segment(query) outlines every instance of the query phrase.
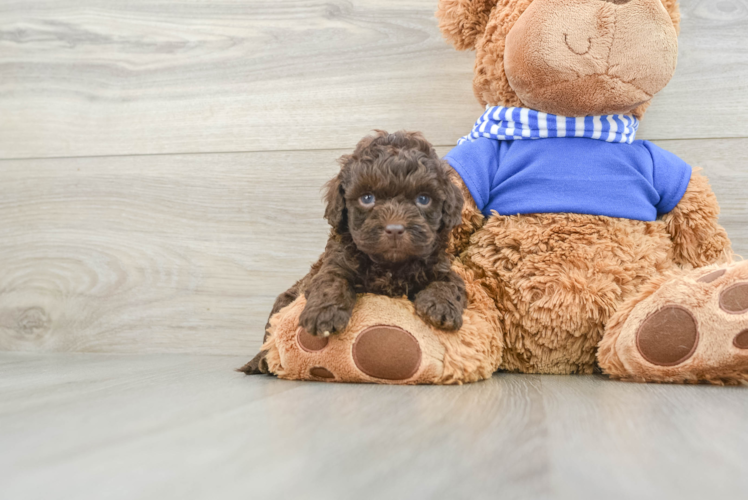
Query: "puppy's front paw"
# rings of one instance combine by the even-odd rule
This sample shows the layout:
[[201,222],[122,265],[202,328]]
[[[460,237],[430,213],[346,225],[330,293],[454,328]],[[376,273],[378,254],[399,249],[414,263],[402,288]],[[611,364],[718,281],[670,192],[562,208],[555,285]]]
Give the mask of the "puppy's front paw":
[[457,330],[461,328],[462,324],[462,316],[465,299],[452,291],[445,288],[430,287],[416,294],[414,302],[415,308],[418,314],[423,320],[437,328],[445,330]]
[[342,332],[346,327],[350,319],[352,311],[343,306],[337,304],[317,306],[308,302],[299,318],[300,324],[306,331],[312,335],[327,336],[333,334]]

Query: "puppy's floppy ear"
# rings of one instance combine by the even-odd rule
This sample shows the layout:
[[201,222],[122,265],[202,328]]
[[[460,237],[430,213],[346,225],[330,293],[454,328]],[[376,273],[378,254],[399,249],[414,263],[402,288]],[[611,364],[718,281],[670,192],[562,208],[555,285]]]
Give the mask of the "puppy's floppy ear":
[[443,230],[450,231],[455,227],[459,225],[462,221],[462,211],[464,200],[461,192],[457,186],[450,181],[448,176],[445,174],[445,198],[442,209],[442,218]]
[[352,159],[352,155],[345,155],[338,160],[341,165],[341,171],[325,185],[325,200],[326,206],[324,216],[335,231],[339,234],[347,233],[347,211],[345,201],[345,194],[343,186],[343,181],[347,165]]
[[439,20],[439,27],[445,39],[455,46],[456,50],[467,50],[475,48],[477,40],[484,32],[488,23],[491,12],[500,0],[439,0],[436,16]]

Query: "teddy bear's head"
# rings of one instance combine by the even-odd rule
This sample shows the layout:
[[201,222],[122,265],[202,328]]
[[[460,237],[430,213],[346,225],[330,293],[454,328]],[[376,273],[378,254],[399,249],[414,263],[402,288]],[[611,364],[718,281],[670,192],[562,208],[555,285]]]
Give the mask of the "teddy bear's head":
[[680,17],[677,0],[440,0],[437,15],[443,35],[459,50],[475,49],[474,93],[482,105],[520,106],[558,115],[577,116],[632,113],[640,118],[654,95],[669,82],[675,70],[677,58],[677,35]]

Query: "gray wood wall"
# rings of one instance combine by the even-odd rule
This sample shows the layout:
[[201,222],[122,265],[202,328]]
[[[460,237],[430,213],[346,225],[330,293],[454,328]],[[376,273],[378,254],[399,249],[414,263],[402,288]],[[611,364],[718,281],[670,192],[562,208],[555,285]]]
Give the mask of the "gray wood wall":
[[[319,187],[337,170],[335,160],[372,129],[420,129],[443,153],[468,131],[481,110],[471,92],[473,53],[458,53],[442,40],[433,16],[436,0],[284,1],[237,0],[0,0],[0,351],[173,352],[248,354],[259,346],[265,318],[275,296],[303,274],[324,246],[327,230],[322,215]],[[748,195],[748,6],[747,0],[682,0],[683,19],[678,70],[672,82],[655,100],[641,128],[640,138],[650,139],[705,169],[723,206],[722,220],[739,252],[748,255]]]

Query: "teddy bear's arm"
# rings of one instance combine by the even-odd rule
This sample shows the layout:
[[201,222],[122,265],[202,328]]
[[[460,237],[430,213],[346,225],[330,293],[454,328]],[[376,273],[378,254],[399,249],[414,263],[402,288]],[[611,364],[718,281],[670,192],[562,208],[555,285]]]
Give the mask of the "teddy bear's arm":
[[463,196],[464,202],[462,210],[462,219],[460,224],[453,229],[450,235],[447,252],[452,255],[458,255],[466,249],[469,243],[470,236],[484,225],[486,219],[478,208],[467,187],[458,173],[453,168],[449,167],[449,173],[450,181],[457,186]]
[[478,37],[484,32],[489,19],[490,12],[497,4],[497,0],[440,0],[436,14],[439,21],[439,26],[445,38],[459,50],[468,50],[474,48]]
[[731,244],[726,232],[718,223],[719,205],[716,197],[707,179],[701,172],[702,168],[695,168],[687,189],[682,199],[674,209],[663,217],[665,224],[674,244],[674,259],[677,264],[699,267],[731,259],[732,255]]

